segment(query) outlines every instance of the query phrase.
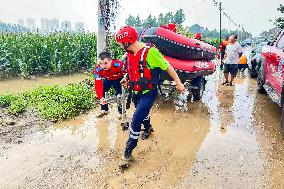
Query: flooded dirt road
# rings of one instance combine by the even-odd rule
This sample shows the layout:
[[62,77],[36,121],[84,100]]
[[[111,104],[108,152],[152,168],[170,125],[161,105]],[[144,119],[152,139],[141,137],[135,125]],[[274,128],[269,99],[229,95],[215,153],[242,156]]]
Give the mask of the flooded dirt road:
[[265,96],[256,93],[256,80],[252,79],[245,73],[237,76],[234,87],[220,85],[223,79],[219,71],[207,78],[206,90],[201,102],[188,102],[188,112],[176,112],[172,102],[159,99],[156,103],[151,113],[152,123],[155,131],[151,137],[145,141],[140,140],[133,154],[135,159],[131,167],[123,173],[117,168],[129,133],[121,131],[120,123],[116,118],[116,108],[112,108],[112,113],[100,120],[95,118],[96,110],[68,121],[54,125],[49,128],[26,135],[21,144],[0,144],[0,188],[125,188],[245,188],[268,188],[279,189],[284,188],[284,142],[280,132],[280,108]]

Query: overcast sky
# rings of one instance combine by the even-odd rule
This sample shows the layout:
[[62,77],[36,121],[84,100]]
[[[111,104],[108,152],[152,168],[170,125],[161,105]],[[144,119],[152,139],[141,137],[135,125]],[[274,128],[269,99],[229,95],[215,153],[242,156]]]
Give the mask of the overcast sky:
[[[91,31],[95,31],[97,20],[97,0],[14,0],[0,0],[0,20],[7,22],[16,23],[18,19],[34,18],[39,26],[41,18],[57,18],[61,20],[70,20],[73,24],[80,21],[84,22],[87,29]],[[170,11],[174,12],[181,8],[185,11],[186,19],[183,25],[190,25],[197,23],[210,29],[219,28],[219,17],[218,8],[213,5],[213,0],[121,0],[121,6],[117,20],[117,28],[123,25],[126,18],[131,14],[135,16],[139,14],[142,19],[145,19],[149,14],[158,16],[161,13],[165,13]],[[264,30],[270,29],[274,24],[268,20],[273,20],[280,15],[277,9],[280,3],[284,4],[284,0],[221,0],[226,11],[237,23],[243,25],[243,27],[254,35],[258,34]],[[229,23],[227,19],[223,18],[223,28],[236,29],[234,25]]]

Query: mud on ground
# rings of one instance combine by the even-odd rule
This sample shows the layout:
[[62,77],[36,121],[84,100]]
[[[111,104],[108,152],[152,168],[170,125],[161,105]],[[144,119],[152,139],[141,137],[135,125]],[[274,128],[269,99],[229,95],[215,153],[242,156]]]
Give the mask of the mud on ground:
[[43,129],[51,125],[51,123],[45,120],[40,119],[36,112],[34,110],[30,109],[17,116],[9,114],[7,109],[5,108],[0,108],[0,144],[3,145],[22,143],[25,136],[31,134],[35,132]]
[[[96,110],[61,123],[49,125],[44,123],[41,128],[41,121],[26,112],[27,121],[20,133],[24,132],[21,143],[12,140],[17,134],[16,124],[21,123],[21,118],[15,121],[15,125],[2,127],[7,129],[6,136],[0,142],[0,188],[101,188],[105,189],[118,188],[217,188],[267,188],[280,189],[284,188],[284,141],[280,132],[280,108],[272,102],[265,96],[256,93],[256,81],[249,78],[245,75],[237,76],[234,87],[221,86],[220,72],[209,78],[203,98],[200,102],[188,102],[188,112],[175,111],[172,101],[158,100],[155,104],[151,113],[151,120],[155,131],[149,139],[145,141],[139,140],[138,147],[133,151],[134,162],[127,171],[122,172],[117,168],[130,131],[123,132],[120,127],[120,122],[116,118],[116,108],[113,106],[111,113],[103,119],[95,118]],[[6,113],[0,113],[5,117]]]

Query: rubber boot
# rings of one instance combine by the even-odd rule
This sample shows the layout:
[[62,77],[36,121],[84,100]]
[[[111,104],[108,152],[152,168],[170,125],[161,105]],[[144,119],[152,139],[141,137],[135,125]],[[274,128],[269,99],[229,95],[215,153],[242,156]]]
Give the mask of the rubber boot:
[[133,160],[133,157],[131,153],[132,153],[132,149],[130,149],[128,144],[127,143],[126,148],[124,152],[124,155],[119,165],[119,168],[122,170],[129,168],[130,165]]
[[101,118],[105,116],[110,112],[103,110],[100,112],[99,113],[96,117],[99,118]]
[[154,131],[151,125],[150,126],[148,129],[145,129],[141,136],[141,139],[144,140],[145,140],[150,136],[151,132],[153,132]]

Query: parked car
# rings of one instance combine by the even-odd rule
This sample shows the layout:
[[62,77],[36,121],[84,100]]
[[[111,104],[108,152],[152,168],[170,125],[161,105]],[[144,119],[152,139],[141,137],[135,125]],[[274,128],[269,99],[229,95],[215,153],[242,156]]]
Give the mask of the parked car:
[[246,43],[242,41],[241,41],[238,43],[242,46],[240,47],[246,47]]
[[262,47],[262,55],[263,61],[261,61],[261,65],[258,76],[258,91],[261,93],[267,93],[271,99],[275,102],[282,108],[281,125],[281,130],[284,135],[284,87],[283,83],[284,75],[284,30],[279,33],[279,34],[274,42]]
[[244,39],[244,43],[247,45],[245,46],[248,46],[252,45],[253,42],[252,39],[247,39],[245,41]]
[[250,62],[248,63],[250,76],[253,78],[257,78],[259,70],[261,65],[261,61],[262,59],[261,54],[263,46],[267,44],[267,42],[262,42],[257,45],[256,46],[251,52],[250,57]]

